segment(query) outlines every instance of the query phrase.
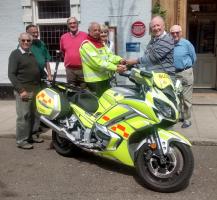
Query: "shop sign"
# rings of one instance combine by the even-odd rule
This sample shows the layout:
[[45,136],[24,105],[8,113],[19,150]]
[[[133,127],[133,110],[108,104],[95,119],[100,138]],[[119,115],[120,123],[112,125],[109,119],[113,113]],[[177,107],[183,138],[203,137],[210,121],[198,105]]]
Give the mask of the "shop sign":
[[133,23],[131,27],[131,31],[132,35],[139,38],[144,36],[146,29],[146,27],[144,23],[140,21],[137,21]]
[[140,52],[140,43],[138,42],[129,42],[131,43],[126,43],[126,52]]

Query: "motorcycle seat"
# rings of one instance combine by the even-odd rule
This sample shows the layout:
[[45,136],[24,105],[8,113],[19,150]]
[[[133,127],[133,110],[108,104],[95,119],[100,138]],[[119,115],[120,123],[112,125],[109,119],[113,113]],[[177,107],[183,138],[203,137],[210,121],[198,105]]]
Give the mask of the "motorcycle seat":
[[89,113],[95,113],[97,110],[99,106],[98,99],[97,97],[92,94],[88,92],[79,92],[75,94],[71,100],[72,102],[80,107]]

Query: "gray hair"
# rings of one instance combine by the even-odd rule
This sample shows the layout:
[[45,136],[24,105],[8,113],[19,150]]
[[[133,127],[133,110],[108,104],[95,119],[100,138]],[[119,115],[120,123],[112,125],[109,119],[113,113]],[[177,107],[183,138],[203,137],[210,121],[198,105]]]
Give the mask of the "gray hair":
[[79,23],[76,17],[72,16],[73,17],[69,17],[67,20],[67,25],[71,19],[74,19],[77,23],[78,25]]
[[19,43],[22,39],[24,37],[22,36],[27,36],[32,42],[33,38],[32,35],[28,34],[30,33],[24,32],[20,34],[18,38]]
[[96,25],[100,27],[100,24],[97,22],[91,22],[89,25],[88,29],[89,33],[93,27],[94,26]]

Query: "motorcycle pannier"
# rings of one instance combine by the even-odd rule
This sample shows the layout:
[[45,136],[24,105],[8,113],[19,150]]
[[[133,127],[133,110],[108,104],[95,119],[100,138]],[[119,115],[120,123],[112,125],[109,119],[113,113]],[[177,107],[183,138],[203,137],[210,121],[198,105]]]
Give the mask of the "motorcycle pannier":
[[60,94],[56,91],[53,89],[49,88],[45,88],[38,93],[36,97],[36,105],[38,113],[52,120],[61,118],[69,116],[72,114],[72,111],[69,103],[67,99],[64,95]]

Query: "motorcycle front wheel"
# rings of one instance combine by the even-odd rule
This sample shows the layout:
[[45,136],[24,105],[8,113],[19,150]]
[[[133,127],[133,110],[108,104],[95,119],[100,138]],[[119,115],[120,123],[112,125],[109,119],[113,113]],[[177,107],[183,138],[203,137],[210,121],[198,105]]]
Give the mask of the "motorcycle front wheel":
[[62,137],[60,137],[58,133],[56,133],[53,129],[52,132],[52,139],[53,145],[57,153],[66,157],[72,156],[76,154],[80,151],[80,149],[70,141]]
[[166,164],[161,164],[160,161],[159,156],[154,153],[148,156],[147,146],[144,144],[139,150],[137,158],[135,162],[136,169],[141,179],[143,184],[148,188],[155,191],[160,192],[164,192],[166,193],[179,191],[187,187],[193,172],[194,164],[194,160],[192,152],[189,146],[179,142],[170,143],[168,153],[165,157],[166,161]]

